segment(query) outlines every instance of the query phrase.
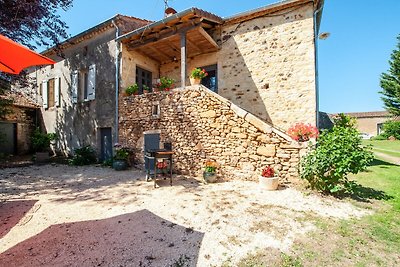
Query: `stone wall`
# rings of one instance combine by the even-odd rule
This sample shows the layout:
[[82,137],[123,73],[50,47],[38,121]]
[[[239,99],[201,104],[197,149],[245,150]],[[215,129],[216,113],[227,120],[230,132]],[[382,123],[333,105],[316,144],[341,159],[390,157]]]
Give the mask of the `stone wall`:
[[[298,176],[297,167],[300,156],[301,145],[293,141],[285,134],[281,132],[225,99],[202,86],[196,86],[183,89],[174,89],[171,93],[165,92],[120,98],[120,142],[138,150],[136,158],[143,163],[143,135],[144,131],[157,130],[161,132],[161,142],[171,141],[175,152],[175,171],[196,176],[201,174],[206,160],[215,160],[220,164],[219,175],[224,179],[238,179],[255,180],[266,165],[272,165],[280,174],[282,181],[288,181]],[[152,107],[156,104],[160,104],[160,117],[152,117]]]
[[10,108],[11,113],[6,115],[6,117],[0,120],[2,122],[11,123],[15,123],[17,127],[16,146],[17,144],[17,154],[21,155],[26,154],[31,151],[31,138],[32,134],[35,129],[36,125],[36,109],[31,108],[27,108],[13,105]]
[[[220,33],[216,32],[212,34],[221,48],[218,52],[200,55],[187,60],[188,76],[193,68],[215,64],[218,66],[218,93],[237,105],[278,128],[286,130],[297,122],[316,124],[317,109],[316,94],[315,59],[314,30],[313,6],[311,2],[305,5],[293,7],[280,11],[281,15],[264,16],[232,24],[227,23],[222,26]],[[174,62],[160,66],[160,74],[175,79],[180,86],[180,62]]]
[[296,7],[281,11],[281,16],[266,16],[246,21],[236,24],[223,26],[221,39],[223,43],[219,55],[221,68],[219,93],[234,103],[275,126],[286,130],[296,122],[316,124],[316,108],[315,59],[313,6],[311,2],[301,7]]

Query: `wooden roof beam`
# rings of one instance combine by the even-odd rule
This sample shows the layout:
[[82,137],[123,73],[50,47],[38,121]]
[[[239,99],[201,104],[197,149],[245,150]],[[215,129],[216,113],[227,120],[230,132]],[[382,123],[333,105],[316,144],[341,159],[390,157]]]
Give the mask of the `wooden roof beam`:
[[205,39],[213,46],[218,49],[220,48],[219,46],[209,34],[201,27],[200,26],[197,30],[202,34]]
[[144,38],[145,39],[136,40],[128,43],[127,45],[130,49],[134,49],[141,46],[145,45],[149,43],[156,42],[165,39],[170,38],[178,33],[186,32],[187,31],[200,27],[200,26],[196,24],[194,25],[184,25],[186,24],[177,26],[174,30],[163,33],[160,32]]
[[[163,57],[168,59],[169,60],[172,58],[170,57],[172,56],[168,55],[162,51],[163,50],[157,49],[155,48],[150,45],[147,46],[142,48],[145,49],[149,49],[154,53],[162,56]],[[172,57],[173,59],[173,56]]]

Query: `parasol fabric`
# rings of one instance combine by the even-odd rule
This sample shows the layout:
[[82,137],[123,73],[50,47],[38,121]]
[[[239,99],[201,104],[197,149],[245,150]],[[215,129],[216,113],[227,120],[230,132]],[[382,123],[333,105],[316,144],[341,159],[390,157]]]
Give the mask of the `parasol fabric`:
[[18,74],[24,69],[31,66],[42,65],[54,64],[54,61],[35,52],[23,46],[0,34],[0,71],[9,73],[14,74]]

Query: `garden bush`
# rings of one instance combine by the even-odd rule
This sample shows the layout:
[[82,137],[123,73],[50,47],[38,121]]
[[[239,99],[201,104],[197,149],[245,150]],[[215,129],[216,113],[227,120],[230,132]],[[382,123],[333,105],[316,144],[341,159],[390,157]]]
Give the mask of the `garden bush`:
[[355,127],[355,120],[340,113],[334,120],[334,125],[332,129],[323,131],[319,137],[313,149],[301,160],[300,167],[300,177],[308,181],[311,188],[327,193],[346,192],[352,192],[355,184],[347,179],[347,175],[351,173],[355,174],[366,169],[373,159],[373,155],[371,151],[371,147],[364,147],[361,142],[358,131]]
[[83,146],[85,147],[78,148],[74,150],[74,155],[70,162],[71,165],[78,165],[76,166],[88,165],[93,164],[97,162],[96,154],[94,150],[91,146]]
[[384,123],[383,128],[383,135],[387,138],[391,136],[393,136],[398,140],[400,140],[400,121],[388,121]]
[[42,133],[38,127],[33,133],[31,137],[31,141],[33,150],[36,152],[46,152],[50,147],[50,145],[51,141],[56,140],[57,137],[55,133]]

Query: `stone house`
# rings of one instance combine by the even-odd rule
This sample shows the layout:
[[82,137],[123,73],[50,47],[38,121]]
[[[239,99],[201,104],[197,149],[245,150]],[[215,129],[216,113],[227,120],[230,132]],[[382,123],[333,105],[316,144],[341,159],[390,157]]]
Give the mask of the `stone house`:
[[0,98],[12,101],[6,108],[11,112],[0,118],[0,153],[18,155],[22,155],[31,151],[31,143],[30,139],[34,130],[38,125],[38,111],[40,106],[30,100],[22,94],[13,92],[8,92],[5,94],[0,96]]
[[141,27],[149,23],[149,21],[127,16],[117,15],[61,43],[58,47],[54,47],[41,53],[54,60],[56,64],[49,66],[30,68],[29,75],[36,83],[35,91],[33,97],[41,107],[41,115],[46,132],[51,133],[57,133],[58,139],[55,149],[66,155],[72,154],[75,148],[89,145],[97,149],[100,160],[112,156],[112,140],[116,139],[115,125],[116,111],[116,85],[116,59],[119,55],[115,38],[119,35]]
[[[278,3],[224,18],[197,8],[191,8],[154,22],[132,18],[126,19],[135,25],[129,30],[118,30],[125,24],[112,19],[66,41],[63,48],[64,58],[58,57],[54,49],[43,53],[57,61],[56,66],[41,68],[35,71],[40,95],[46,99],[56,98],[54,102],[43,103],[43,116],[49,131],[56,131],[62,136],[59,149],[70,152],[73,147],[90,144],[98,148],[100,156],[104,148],[105,128],[112,132],[111,137],[113,141],[119,141],[137,149],[137,159],[143,159],[143,134],[147,132],[159,133],[162,141],[172,141],[175,153],[175,171],[192,174],[199,173],[205,160],[214,159],[221,164],[220,172],[227,177],[238,176],[247,179],[256,175],[266,164],[273,165],[285,180],[297,176],[297,168],[302,146],[292,141],[284,132],[297,121],[317,125],[318,103],[316,43],[324,0],[286,0]],[[141,94],[145,85],[151,87],[161,76],[175,79],[175,89],[171,92],[152,93],[135,96],[124,96],[125,88],[137,83]],[[205,68],[210,75],[199,86],[189,86],[189,72],[196,67]],[[84,86],[86,79],[89,86],[87,91],[75,90]],[[54,77],[60,77],[53,82],[48,82]],[[60,88],[51,93],[51,87]],[[95,84],[96,90],[90,89]]]

